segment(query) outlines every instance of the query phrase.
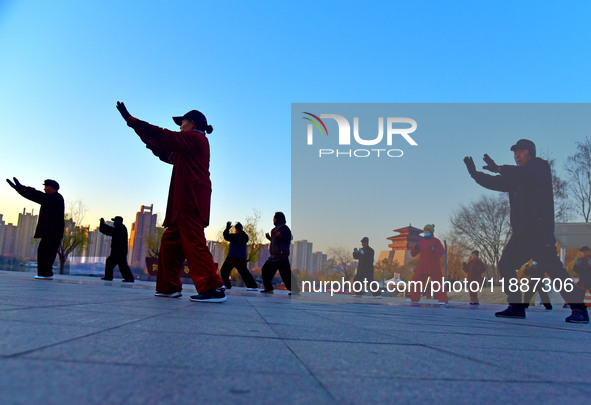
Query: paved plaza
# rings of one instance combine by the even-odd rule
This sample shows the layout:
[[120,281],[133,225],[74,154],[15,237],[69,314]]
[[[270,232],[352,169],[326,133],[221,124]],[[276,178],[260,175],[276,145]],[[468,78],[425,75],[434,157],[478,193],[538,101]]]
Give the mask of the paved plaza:
[[453,303],[441,308],[427,301],[415,307],[400,298],[373,299],[310,293],[292,299],[282,290],[271,297],[237,288],[230,290],[226,304],[194,303],[187,298],[196,291],[189,285],[180,299],[154,297],[154,283],[140,281],[131,285],[78,276],[58,276],[52,281],[33,280],[33,273],[0,272],[0,403],[5,404],[234,404],[280,404],[473,403],[538,404],[555,403],[584,404],[591,398],[591,325],[566,324],[563,320],[571,311],[559,307],[547,312],[540,306],[529,309],[526,320],[496,319],[493,312],[505,307],[488,303],[472,309],[467,303]]

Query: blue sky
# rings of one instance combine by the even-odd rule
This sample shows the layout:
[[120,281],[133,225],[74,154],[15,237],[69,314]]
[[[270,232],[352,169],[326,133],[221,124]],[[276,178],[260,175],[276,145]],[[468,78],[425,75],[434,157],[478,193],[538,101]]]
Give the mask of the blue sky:
[[[82,200],[88,206],[87,223],[98,224],[98,218],[122,215],[130,225],[140,205],[154,203],[156,212],[164,214],[171,168],[152,157],[114,109],[116,100],[124,101],[132,115],[157,125],[176,128],[170,117],[195,108],[205,113],[215,130],[210,136],[213,191],[211,221],[206,235],[212,239],[227,220],[242,220],[256,208],[261,212],[266,229],[276,209],[291,213],[290,128],[291,102],[589,102],[591,92],[588,18],[591,6],[584,2],[563,3],[526,1],[514,2],[324,2],[282,2],[279,8],[267,2],[207,2],[83,1],[53,2],[4,0],[0,2],[0,134],[4,154],[0,162],[1,178],[16,176],[25,184],[40,187],[44,178],[59,180],[66,201]],[[6,184],[0,187],[0,211],[6,221],[14,221],[23,208],[39,208],[20,197]],[[569,154],[575,145],[564,145],[551,149],[559,162]],[[451,153],[458,146],[450,143],[441,153]]]

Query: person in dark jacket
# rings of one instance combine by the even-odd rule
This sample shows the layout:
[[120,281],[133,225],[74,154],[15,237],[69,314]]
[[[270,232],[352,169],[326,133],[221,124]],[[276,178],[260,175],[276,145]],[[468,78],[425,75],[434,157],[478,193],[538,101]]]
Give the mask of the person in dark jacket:
[[[483,280],[482,276],[485,270],[485,266],[483,262],[479,259],[479,251],[475,250],[471,254],[469,261],[463,263],[463,269],[467,274],[467,279],[470,284],[475,283],[481,284]],[[470,305],[479,305],[478,292],[474,291],[470,287],[469,291],[470,299]]]
[[235,233],[229,233],[233,223],[229,221],[226,225],[223,235],[224,239],[229,242],[228,254],[220,270],[220,274],[227,290],[232,288],[229,278],[231,271],[236,267],[243,281],[247,287],[247,291],[258,291],[258,286],[252,275],[247,268],[247,243],[249,239],[248,235],[244,232],[242,224],[238,221],[235,226]]
[[186,257],[192,279],[198,294],[190,297],[191,302],[226,302],[223,284],[207,245],[204,230],[209,224],[210,212],[211,186],[209,168],[210,152],[209,143],[205,133],[211,133],[213,129],[203,114],[195,109],[182,116],[173,117],[173,121],[180,126],[180,132],[175,132],[155,126],[131,116],[123,103],[117,101],[117,108],[127,123],[153,153],[163,161],[173,166],[165,219],[163,224],[166,229],[161,239],[155,295],[161,297],[177,298],[181,296],[182,284],[180,278],[180,272]]
[[128,234],[127,229],[123,223],[123,219],[121,216],[117,216],[112,219],[114,225],[110,226],[106,224],[103,218],[100,219],[100,224],[99,231],[106,235],[111,236],[111,251],[110,256],[106,259],[105,274],[102,280],[111,281],[113,278],[113,270],[115,266],[118,266],[123,278],[123,282],[134,282],[134,277],[127,263],[128,245]]
[[37,274],[36,279],[53,280],[53,266],[64,232],[64,219],[65,209],[64,200],[62,196],[58,191],[60,187],[57,181],[49,179],[45,180],[44,185],[44,192],[39,191],[31,187],[24,186],[13,176],[14,183],[7,179],[8,184],[24,197],[41,205],[38,222],[35,231],[34,238],[40,238],[37,254]]
[[590,250],[588,246],[583,246],[580,250],[582,256],[577,259],[573,267],[573,271],[579,276],[579,280],[575,286],[580,289],[584,295],[588,289],[591,291],[591,261]]
[[[375,298],[382,298],[381,294],[379,290],[371,289],[371,285],[374,280],[374,262],[375,252],[369,245],[369,238],[364,236],[361,240],[362,245],[361,249],[354,248],[353,254],[353,258],[358,261],[357,271],[353,282],[359,282],[367,286]],[[361,289],[355,292],[356,297],[361,297],[366,293],[365,289]]]
[[286,224],[286,220],[285,215],[281,212],[276,212],[273,218],[274,227],[271,231],[271,234],[266,233],[266,237],[270,242],[269,253],[271,254],[261,269],[264,288],[260,293],[269,294],[273,294],[274,289],[272,280],[278,270],[283,282],[288,290],[295,294],[299,294],[299,289],[297,282],[293,276],[289,260],[290,246],[292,238],[291,230]]
[[[554,208],[551,169],[547,161],[537,157],[535,143],[526,139],[521,139],[509,149],[514,152],[515,165],[498,165],[485,153],[484,158],[486,165],[482,168],[499,175],[493,176],[477,171],[472,157],[465,157],[464,161],[471,176],[478,184],[488,189],[509,193],[512,235],[503,252],[498,264],[499,272],[504,281],[504,288],[509,305],[507,309],[496,313],[496,317],[525,318],[525,309],[519,289],[510,291],[510,279],[517,280],[516,270],[530,259],[536,260],[540,268],[552,278],[559,278],[563,283],[570,277],[557,256],[554,232]],[[564,299],[571,304],[572,314],[566,318],[566,322],[579,323],[589,323],[589,317],[581,296],[573,291],[569,293],[564,287],[560,292]]]
[[539,268],[537,261],[533,261],[531,267],[529,264],[524,271],[524,276],[529,279],[527,291],[524,292],[523,302],[526,308],[528,308],[532,299],[539,293],[540,299],[547,311],[548,310],[552,310],[553,308],[547,291],[543,290],[547,289],[546,284],[542,281],[545,277],[545,272]]

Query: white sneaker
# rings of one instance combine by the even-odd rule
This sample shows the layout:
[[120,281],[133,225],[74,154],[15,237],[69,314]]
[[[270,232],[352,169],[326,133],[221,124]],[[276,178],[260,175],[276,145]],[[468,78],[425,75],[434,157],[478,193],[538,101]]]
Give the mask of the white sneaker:
[[449,304],[445,302],[439,302],[438,305],[441,306],[446,306]]
[[53,276],[43,277],[45,276],[38,276],[38,275],[34,277],[34,279],[43,280],[53,280]]
[[246,288],[246,291],[259,291],[258,288]]
[[165,293],[161,293],[156,291],[154,295],[158,297],[159,297],[178,298],[182,296],[182,294],[181,292]]

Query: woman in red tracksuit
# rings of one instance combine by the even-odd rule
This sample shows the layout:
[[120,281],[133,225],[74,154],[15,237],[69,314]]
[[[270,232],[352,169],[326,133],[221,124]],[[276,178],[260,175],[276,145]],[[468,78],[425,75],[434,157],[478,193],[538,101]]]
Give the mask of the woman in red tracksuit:
[[[434,224],[427,224],[424,228],[424,235],[414,247],[411,251],[411,256],[416,257],[420,252],[420,257],[417,269],[415,270],[412,281],[421,281],[424,287],[428,278],[431,282],[435,280],[442,284],[442,274],[440,258],[445,255],[445,250],[440,240],[434,237]],[[434,293],[436,299],[438,299],[440,305],[444,305],[448,303],[448,295],[443,291],[443,286],[440,285],[439,291]],[[412,302],[417,302],[420,300],[421,292],[419,289],[415,288],[411,291],[410,298]]]

